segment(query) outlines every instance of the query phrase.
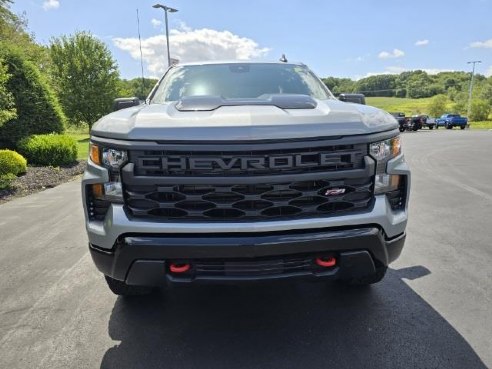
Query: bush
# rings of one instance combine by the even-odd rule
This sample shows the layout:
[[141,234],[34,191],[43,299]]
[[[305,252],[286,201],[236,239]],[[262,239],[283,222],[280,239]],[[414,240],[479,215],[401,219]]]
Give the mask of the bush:
[[470,115],[469,120],[474,121],[483,121],[487,120],[492,108],[488,103],[487,101],[483,100],[474,100],[473,102],[472,100]]
[[28,158],[29,163],[48,166],[54,166],[67,165],[76,162],[77,154],[77,147],[76,142],[72,137],[65,135],[50,134],[48,135],[35,135],[24,139],[19,142],[19,151]]
[[14,174],[10,173],[6,174],[0,175],[0,190],[8,190],[12,188],[11,184],[12,182],[16,177]]
[[438,117],[446,113],[447,103],[448,103],[448,99],[446,95],[440,94],[442,95],[437,95],[433,97],[427,108],[429,115],[434,117]]
[[19,52],[0,42],[0,57],[7,68],[7,72],[10,76],[6,84],[7,90],[12,94],[17,112],[17,118],[7,121],[0,129],[0,142],[11,148],[15,148],[20,139],[36,134],[59,133],[64,132],[66,118],[56,97],[45,78],[34,64],[26,60]]
[[14,151],[8,150],[0,150],[0,176],[11,174],[15,176],[26,172],[27,168],[27,163],[25,158],[21,155]]

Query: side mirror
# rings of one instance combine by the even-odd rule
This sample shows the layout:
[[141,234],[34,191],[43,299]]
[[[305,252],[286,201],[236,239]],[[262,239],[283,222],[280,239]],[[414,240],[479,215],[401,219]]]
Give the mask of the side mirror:
[[113,105],[113,111],[117,111],[123,109],[140,105],[140,101],[138,97],[133,97],[129,98],[118,98],[114,100]]

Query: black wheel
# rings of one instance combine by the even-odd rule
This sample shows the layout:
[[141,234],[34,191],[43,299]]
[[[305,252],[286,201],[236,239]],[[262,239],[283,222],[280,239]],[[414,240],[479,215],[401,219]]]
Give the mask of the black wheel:
[[405,130],[405,128],[401,126],[400,125],[399,130],[400,132],[404,132]]
[[117,280],[107,276],[105,276],[106,281],[110,289],[114,294],[122,296],[137,296],[150,294],[154,288],[145,286],[131,286],[122,281]]
[[463,125],[459,127],[462,129],[460,130],[463,130],[467,127]]
[[447,124],[446,127],[446,129],[451,129],[454,127],[451,125]]
[[371,275],[363,277],[357,278],[353,278],[349,279],[341,280],[341,283],[351,286],[364,286],[374,284],[380,282],[384,277],[386,273],[387,269],[387,267],[377,267],[375,273]]
[[440,127],[436,124],[435,126],[436,130]]
[[430,125],[432,126],[429,126],[429,129],[432,130],[434,129],[434,126]]

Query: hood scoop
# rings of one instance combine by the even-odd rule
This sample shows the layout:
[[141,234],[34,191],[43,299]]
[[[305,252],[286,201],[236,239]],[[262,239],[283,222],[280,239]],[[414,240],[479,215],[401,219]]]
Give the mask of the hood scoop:
[[275,106],[281,109],[315,109],[317,106],[317,102],[311,97],[307,95],[293,94],[266,94],[260,96],[257,98],[238,98],[226,99],[220,96],[190,96],[184,97],[176,103],[176,109],[181,112],[202,111],[212,111],[225,106]]

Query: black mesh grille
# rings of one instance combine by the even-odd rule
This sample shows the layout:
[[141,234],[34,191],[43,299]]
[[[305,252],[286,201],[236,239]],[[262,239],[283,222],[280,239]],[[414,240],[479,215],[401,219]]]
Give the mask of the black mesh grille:
[[[129,152],[128,181],[123,175],[126,210],[134,217],[164,220],[211,220],[226,221],[286,219],[336,215],[367,210],[371,206],[373,197],[373,174],[368,174],[366,165],[367,145],[338,145],[310,141],[290,143],[276,143],[269,145],[232,145],[214,148],[201,149],[199,145],[169,150],[134,150]],[[329,173],[330,179],[311,180],[311,178],[325,178],[324,173]],[[362,178],[345,174],[358,172]],[[310,180],[300,179],[298,175],[310,176]],[[257,177],[256,183],[250,179]]]
[[[129,211],[136,217],[143,217],[173,219],[192,219],[201,220],[205,219],[226,220],[256,220],[278,218],[296,218],[322,216],[339,214],[367,209],[371,204],[373,189],[372,178],[363,178],[332,181],[327,180],[247,185],[179,185],[163,187],[155,185],[145,186],[125,186],[126,205]],[[327,191],[335,189],[340,190],[341,194],[327,195]]]
[[196,278],[258,277],[304,274],[313,274],[319,272],[326,272],[327,268],[322,268],[315,263],[316,257],[332,257],[335,255],[289,255],[289,256],[265,258],[258,258],[254,260],[244,259],[215,259],[193,260],[190,261],[192,267],[189,272],[181,276],[187,278],[193,277]]

